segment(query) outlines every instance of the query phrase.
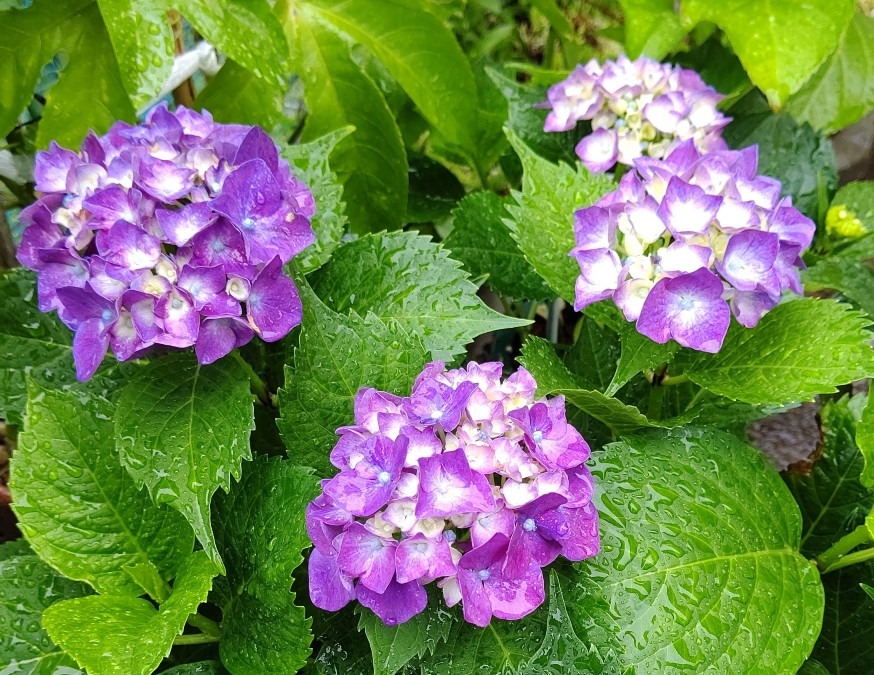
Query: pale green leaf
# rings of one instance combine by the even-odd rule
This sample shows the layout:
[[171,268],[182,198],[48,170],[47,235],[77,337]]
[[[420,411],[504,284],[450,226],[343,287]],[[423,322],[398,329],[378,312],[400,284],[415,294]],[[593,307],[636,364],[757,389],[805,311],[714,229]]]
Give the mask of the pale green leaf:
[[759,2],[744,0],[724,0],[720,2],[709,0],[684,0],[681,4],[682,17],[688,27],[702,21],[710,21],[716,24],[725,32],[753,82],[765,93],[773,106],[779,107],[806,82],[825,59],[838,47],[842,33],[852,17],[854,6],[853,0],[806,0],[802,10],[794,0],[766,0]]
[[379,89],[352,58],[346,43],[302,8],[292,14],[285,25],[292,51],[292,66],[304,82],[304,95],[308,112],[304,128],[304,140],[311,140],[351,125],[356,131],[339,143],[332,154],[332,165],[344,184],[344,193],[352,229],[359,232],[375,231],[385,228],[400,228],[406,210],[408,189],[407,160],[400,131]]
[[318,480],[310,471],[278,458],[258,457],[247,469],[242,479],[227,495],[218,494],[214,507],[217,545],[228,570],[227,579],[221,580],[223,613],[220,653],[224,665],[236,675],[294,674],[306,663],[311,651],[310,621],[302,607],[295,604],[295,594],[290,590],[292,575],[303,560],[302,551],[311,544],[305,528],[304,515],[306,506],[318,493]]
[[92,675],[147,675],[153,672],[172,648],[173,641],[183,630],[189,615],[207,598],[216,570],[205,551],[197,551],[191,555],[181,568],[168,599],[157,609],[146,599],[111,595],[89,596],[55,603],[43,613],[43,624],[50,637]]
[[90,591],[86,585],[65,578],[54,571],[34,554],[22,539],[0,545],[0,659],[1,672],[20,675],[53,675],[57,673],[76,675],[80,672],[75,667],[75,663],[50,641],[41,624],[42,613],[49,606],[58,601],[87,595]]
[[285,385],[278,393],[280,416],[277,423],[290,457],[295,463],[314,467],[320,475],[329,475],[335,471],[328,459],[329,451],[337,441],[336,428],[353,423],[353,398],[361,387],[371,387],[401,395],[408,395],[413,381],[430,357],[418,335],[408,332],[394,320],[383,322],[372,314],[362,319],[357,314],[341,315],[326,307],[306,284],[300,284],[304,315],[299,346],[295,349],[293,366],[286,366]]
[[874,396],[869,395],[869,399],[860,420],[856,433],[856,442],[860,451],[864,462],[864,468],[861,474],[861,481],[864,486],[868,488],[874,488]]
[[167,0],[168,4],[179,10],[202,36],[236,62],[258,77],[263,77],[276,86],[284,86],[287,80],[288,50],[282,28],[272,9],[269,0],[223,0],[219,2],[208,0]]
[[70,578],[88,582],[101,593],[139,596],[143,591],[123,568],[138,564],[153,564],[165,581],[171,579],[194,544],[191,529],[180,515],[168,507],[155,506],[146,491],[140,491],[119,462],[115,446],[113,421],[114,407],[102,398],[82,392],[51,391],[31,382],[24,430],[21,434],[19,450],[13,456],[10,488],[15,496],[13,507],[24,535],[41,558]]
[[196,109],[206,109],[212,114],[216,122],[255,125],[271,130],[278,124],[285,120],[284,107],[285,89],[277,86],[266,80],[256,76],[229,58],[219,71],[198,94],[192,106]]
[[602,174],[591,174],[580,164],[574,169],[565,164],[553,164],[537,155],[509,128],[506,133],[522,162],[524,173],[521,193],[513,192],[515,204],[507,207],[512,217],[506,222],[521,251],[532,266],[557,294],[566,300],[573,300],[575,279],[579,274],[579,265],[568,255],[574,246],[573,221],[575,210],[592,204],[615,186],[610,178]]
[[207,366],[200,366],[191,353],[177,353],[154,360],[132,377],[120,394],[115,419],[115,435],[122,463],[140,487],[145,485],[156,503],[169,504],[185,516],[212,561],[223,571],[210,523],[210,503],[213,493],[220,487],[228,491],[232,477],[239,479],[243,461],[251,458],[249,436],[253,427],[253,403],[247,374],[232,356]]
[[[60,32],[60,41],[55,44],[55,49],[64,53],[67,64],[59,74],[58,80],[48,91],[37,134],[37,147],[46,148],[52,140],[63,146],[77,150],[89,130],[104,134],[116,120],[135,121],[135,113],[124,88],[110,40],[96,4],[91,4],[76,15],[66,20]],[[52,2],[44,2],[40,6],[52,5]]]
[[465,345],[479,334],[526,325],[527,321],[502,315],[486,306],[476,294],[476,288],[456,261],[448,257],[447,251],[427,237],[410,232],[397,232],[364,236],[337,249],[329,263],[312,277],[312,288],[328,306],[339,312],[353,311],[362,317],[371,312],[386,322],[395,322],[407,332],[417,334],[435,359],[448,362],[464,352]]
[[281,152],[283,157],[290,162],[296,176],[308,185],[314,196],[316,211],[311,221],[316,237],[316,242],[295,258],[295,263],[303,273],[308,273],[324,264],[338,245],[345,231],[346,219],[342,187],[335,172],[330,167],[328,158],[335,146],[355,130],[348,127],[336,131],[309,143],[284,146]]
[[874,269],[866,263],[836,255],[821,260],[813,266],[802,272],[802,281],[806,292],[813,292],[828,289],[834,289],[857,304],[870,317],[874,317]]
[[673,50],[686,33],[675,10],[676,4],[673,0],[619,0],[625,17],[625,48],[630,59],[643,55],[660,60]]
[[[832,201],[832,207],[839,206],[843,207],[854,217],[861,221],[866,231],[874,233],[874,181],[855,181],[843,185],[835,195]],[[870,252],[866,257],[874,257],[874,252]]]
[[355,42],[364,45],[382,64],[406,92],[429,122],[449,141],[472,155],[476,149],[473,132],[477,127],[477,91],[472,70],[454,35],[435,16],[404,0],[306,0],[309,9],[347,35]]
[[460,261],[473,276],[478,278],[487,277],[487,285],[497,292],[514,298],[540,300],[549,297],[550,292],[544,281],[536,274],[519,249],[504,221],[508,216],[503,199],[491,192],[472,193],[464,198],[453,212],[454,220],[453,230],[444,242],[445,247],[451,251],[454,258]]
[[835,52],[830,55],[805,85],[788,100],[786,110],[800,121],[809,123],[816,128],[828,133],[833,133],[856,122],[874,108],[874,17],[868,16],[857,10],[846,28]]
[[766,314],[756,328],[748,329],[733,323],[718,354],[701,354],[687,366],[685,373],[691,380],[715,393],[732,399],[758,404],[782,404],[812,400],[816,394],[836,392],[836,387],[874,374],[874,352],[870,346],[871,335],[865,328],[869,322],[864,315],[839,302],[812,298],[802,298],[781,304]]
[[173,67],[174,44],[172,31],[167,15],[168,3],[164,0],[98,0],[98,5],[115,52],[121,76],[132,103],[139,110],[159,94]]

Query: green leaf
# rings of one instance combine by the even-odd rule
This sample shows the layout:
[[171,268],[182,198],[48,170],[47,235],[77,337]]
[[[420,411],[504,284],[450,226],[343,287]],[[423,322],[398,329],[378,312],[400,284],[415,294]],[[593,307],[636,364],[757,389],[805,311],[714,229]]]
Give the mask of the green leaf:
[[549,342],[541,338],[529,336],[524,345],[519,360],[531,373],[537,382],[538,395],[563,395],[571,403],[592,417],[609,427],[615,435],[620,436],[643,427],[661,426],[666,427],[679,426],[688,422],[691,417],[677,418],[666,420],[650,420],[635,407],[624,403],[598,391],[584,389],[568,369],[560,360]]
[[766,314],[755,328],[749,330],[733,323],[719,353],[712,355],[701,354],[687,366],[685,373],[691,380],[717,394],[749,403],[778,405],[812,400],[816,394],[834,393],[837,386],[870,376],[874,371],[874,352],[870,347],[871,335],[865,328],[869,322],[864,315],[839,302],[812,298],[802,298],[781,304]]
[[273,12],[269,0],[225,0],[218,2],[207,0],[168,0],[168,4],[179,10],[202,36],[236,62],[257,76],[272,81],[274,86],[285,85],[287,79],[288,51],[282,27]]
[[634,376],[646,369],[651,370],[671,361],[680,346],[673,341],[663,344],[657,343],[637,332],[634,324],[627,321],[616,306],[608,301],[588,305],[584,313],[614,330],[620,337],[621,353],[617,363],[615,372],[605,392],[609,396],[613,396]]
[[174,49],[173,35],[167,16],[168,3],[164,0],[98,0],[98,5],[111,40],[125,87],[135,108],[140,109],[156,97],[166,82],[173,67]]
[[867,263],[844,258],[841,254],[820,260],[812,267],[802,272],[802,279],[805,291],[810,292],[820,291],[826,289],[834,289],[857,304],[870,317],[874,317],[874,270]]
[[587,637],[603,656],[612,651],[622,671],[667,672],[680,654],[685,664],[716,664],[724,672],[795,672],[809,653],[819,631],[824,596],[815,567],[797,553],[802,521],[790,493],[760,453],[731,435],[713,430],[687,428],[630,437],[606,447],[597,457],[593,473],[598,488],[595,498],[601,518],[602,554],[584,564],[560,571],[567,607],[576,633]]
[[315,198],[316,212],[311,221],[317,242],[295,258],[295,263],[303,273],[308,273],[324,264],[338,245],[345,231],[346,219],[342,187],[335,172],[330,167],[328,158],[335,146],[355,130],[347,126],[309,143],[284,146],[281,154],[291,165],[296,176],[308,185]]
[[304,314],[299,346],[295,349],[293,366],[286,366],[285,386],[278,392],[280,415],[277,423],[290,457],[295,463],[314,467],[321,477],[336,471],[328,461],[329,452],[336,442],[336,428],[353,423],[353,399],[360,387],[371,387],[401,395],[408,395],[413,382],[430,356],[418,335],[409,333],[394,320],[384,323],[372,314],[362,319],[354,314],[343,316],[326,307],[305,283],[299,285],[303,302]]
[[162,675],[227,675],[228,672],[219,661],[202,661],[195,663],[190,663],[184,664],[162,671]]
[[123,568],[140,563],[154,563],[165,580],[171,579],[191,549],[193,542],[191,531],[184,519],[169,508],[154,506],[147,493],[140,491],[119,463],[115,445],[113,423],[114,407],[100,397],[80,392],[51,391],[31,382],[24,430],[20,436],[20,449],[13,457],[10,489],[16,497],[13,506],[21,529],[33,548],[43,559],[68,577],[88,582],[101,593],[139,596],[143,591]]
[[795,673],[810,652],[819,632],[824,594],[815,567],[796,552],[802,527],[798,509],[783,482],[758,451],[725,432],[687,427],[680,430],[641,433],[609,445],[593,456],[602,545],[601,554],[579,565],[555,566],[550,579],[550,605],[519,621],[495,621],[484,630],[459,622],[433,659],[423,658],[422,672],[437,675],[459,675],[472,672],[534,674],[668,672],[705,664],[723,673]]
[[411,223],[426,223],[439,221],[449,217],[453,209],[465,195],[465,189],[458,179],[444,166],[427,156],[416,153],[409,153],[409,193],[406,220]]
[[[68,62],[57,82],[49,92],[38,135],[38,142],[43,148],[51,140],[56,140],[63,145],[78,146],[89,127],[102,134],[116,118],[133,121],[133,113],[116,66],[115,59],[98,10],[89,0],[37,0],[26,10],[13,9],[3,12],[4,39],[0,43],[0,135],[5,136],[13,129],[20,114],[31,101],[43,67],[63,50]],[[86,72],[88,77],[87,86],[82,83]]]
[[861,453],[864,463],[864,470],[862,471],[860,480],[865,487],[869,488],[874,488],[874,396],[869,396],[868,403],[863,412],[858,426],[856,432],[856,442]]
[[304,82],[304,95],[308,112],[304,130],[304,140],[311,140],[350,125],[355,127],[355,132],[338,144],[332,155],[332,165],[344,183],[344,193],[352,229],[358,232],[376,231],[385,228],[400,228],[406,210],[408,189],[407,161],[400,131],[379,89],[351,57],[347,44],[313,17],[303,7],[294,12],[286,24],[289,42],[292,48],[292,65]]
[[59,74],[58,81],[49,89],[37,134],[37,147],[46,148],[52,140],[65,147],[77,149],[90,129],[103,134],[116,120],[135,121],[135,113],[123,85],[111,44],[98,9],[95,3],[83,9],[76,17],[68,19],[63,26],[61,42],[56,43],[55,49],[64,52],[68,63]]
[[733,148],[740,148],[752,145],[759,145],[758,173],[780,179],[784,194],[792,195],[795,207],[812,218],[817,220],[822,186],[830,192],[837,188],[837,172],[835,156],[831,142],[822,134],[813,130],[808,124],[800,124],[787,114],[773,114],[757,102],[758,93],[754,92],[731,110],[735,120],[724,130],[725,141]]
[[811,656],[824,666],[825,673],[855,674],[864,675],[870,671],[870,665],[874,656],[874,604],[863,586],[874,578],[874,565],[866,563],[855,565],[829,573],[823,577],[826,599],[822,631]]
[[90,591],[86,585],[64,578],[39,559],[22,540],[0,544],[0,652],[3,658],[4,672],[26,675],[50,675],[63,672],[72,675],[79,673],[73,661],[51,642],[41,625],[41,617],[44,610],[58,601],[87,595]]
[[822,444],[823,454],[816,462],[809,476],[791,473],[786,476],[787,485],[799,504],[804,519],[804,527],[800,549],[803,554],[810,556],[821,554],[839,539],[864,522],[866,514],[874,504],[874,493],[870,493],[860,481],[863,459],[854,439],[865,396],[859,395],[830,402],[822,408],[820,415],[823,438]]
[[29,377],[43,386],[55,387],[73,384],[76,380],[72,357],[72,334],[54,315],[41,312],[36,305],[37,290],[34,275],[28,271],[17,269],[0,274],[0,297],[4,298],[0,306],[0,417],[20,426],[23,418],[27,397],[25,377]]
[[236,675],[293,674],[305,665],[311,652],[310,620],[302,607],[295,605],[295,595],[290,589],[293,573],[303,561],[302,550],[312,545],[305,529],[304,515],[306,506],[319,492],[317,479],[310,471],[278,458],[259,457],[250,465],[240,482],[229,494],[219,494],[214,503],[217,545],[228,570],[227,579],[222,581],[223,620],[220,653],[224,665]]
[[193,104],[194,109],[206,109],[212,114],[216,122],[255,125],[271,130],[278,124],[285,120],[284,105],[285,89],[256,76],[229,58],[219,71],[198,95]]
[[372,653],[374,675],[394,675],[411,661],[428,653],[433,654],[438,645],[446,640],[454,623],[453,615],[445,610],[429,607],[423,612],[404,623],[393,627],[386,626],[376,615],[369,611],[363,612],[360,619],[358,629],[366,634]]
[[630,59],[643,55],[659,60],[671,52],[686,33],[675,10],[675,0],[620,0],[625,18],[625,48]]
[[141,595],[143,591],[151,598],[160,604],[167,600],[170,590],[169,586],[166,583],[157,567],[152,562],[138,562],[133,564],[125,565],[123,569],[138,586],[142,590],[135,595]]
[[357,43],[364,45],[382,64],[406,92],[429,122],[451,143],[473,155],[476,149],[473,132],[477,127],[477,91],[472,70],[454,35],[435,16],[404,0],[307,0],[308,8]]
[[418,334],[434,359],[448,362],[464,352],[465,345],[477,336],[487,332],[527,325],[527,321],[502,315],[487,307],[476,295],[477,288],[468,280],[467,275],[439,244],[432,243],[429,238],[408,231],[364,236],[337,249],[329,264],[312,276],[312,288],[327,305],[339,312],[353,311],[362,317],[371,312],[386,322],[395,322],[407,332]]
[[722,2],[707,0],[684,0],[681,5],[683,23],[689,28],[702,21],[709,21],[716,24],[725,32],[753,82],[766,94],[772,106],[779,107],[806,82],[825,59],[838,47],[842,33],[853,15],[854,4],[853,0],[807,0],[801,13],[795,0],[770,0],[766,2],[750,2],[746,0],[726,0]]
[[172,648],[173,641],[183,630],[189,615],[207,598],[216,570],[205,551],[197,551],[191,555],[181,568],[170,597],[157,609],[146,599],[110,595],[90,596],[55,603],[43,613],[43,624],[52,639],[77,661],[91,675],[146,675],[153,672]]
[[788,100],[786,110],[800,121],[807,122],[826,133],[833,133],[856,122],[874,108],[874,18],[857,10],[844,32],[836,51],[830,55],[805,85]]
[[584,388],[600,391],[604,391],[613,379],[621,349],[617,335],[608,328],[600,326],[592,317],[584,316],[579,335],[564,357],[564,363]]
[[565,164],[553,164],[535,154],[513,131],[507,129],[507,136],[520,158],[524,169],[522,192],[512,192],[516,204],[506,207],[512,217],[507,224],[520,249],[536,271],[561,298],[572,301],[574,297],[574,284],[579,272],[578,265],[568,255],[574,246],[573,215],[575,210],[590,205],[615,186],[610,178],[601,174],[591,174],[579,163],[575,170]]
[[229,357],[208,366],[198,364],[191,353],[177,353],[152,361],[131,378],[120,394],[115,421],[115,435],[122,462],[139,487],[146,486],[156,503],[169,504],[185,516],[212,561],[223,572],[224,568],[215,545],[210,520],[210,503],[213,493],[221,486],[226,492],[230,487],[232,477],[239,479],[243,460],[251,459],[249,436],[253,427],[253,402],[246,373],[234,358]]
[[504,73],[492,68],[486,68],[486,73],[507,100],[508,108],[506,127],[511,130],[529,149],[542,158],[555,162],[564,161],[575,166],[579,160],[573,150],[580,139],[580,132],[573,130],[566,132],[544,132],[544,124],[548,111],[536,106],[546,100],[547,87],[519,83]]
[[491,192],[476,192],[465,197],[454,211],[454,227],[444,244],[475,278],[487,277],[488,286],[499,293],[519,299],[542,300],[550,296],[550,290],[525,259],[512,237],[504,221],[508,216],[503,199]]

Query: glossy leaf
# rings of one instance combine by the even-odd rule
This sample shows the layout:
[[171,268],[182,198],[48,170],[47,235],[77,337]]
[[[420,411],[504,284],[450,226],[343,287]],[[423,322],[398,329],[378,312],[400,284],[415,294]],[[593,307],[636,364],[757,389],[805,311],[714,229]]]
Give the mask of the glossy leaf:
[[191,555],[181,568],[168,599],[157,609],[149,601],[139,598],[109,595],[89,596],[55,603],[43,613],[43,623],[49,635],[91,675],[149,675],[169,653],[175,637],[183,631],[188,618],[207,597],[217,570],[204,551],[197,551]]
[[230,488],[232,476],[239,480],[243,461],[251,458],[249,437],[253,424],[253,404],[247,373],[231,356],[208,366],[198,365],[192,353],[177,353],[152,361],[131,378],[120,394],[115,420],[116,440],[122,463],[140,488],[145,484],[156,503],[170,505],[185,516],[213,563],[223,570],[221,559],[215,545],[210,520],[210,503],[213,493],[220,487],[226,491]]
[[113,46],[124,85],[135,108],[140,109],[157,96],[169,76],[173,66],[174,46],[172,30],[167,15],[168,4],[163,0],[98,0],[98,4]]
[[202,36],[236,62],[257,76],[270,80],[276,86],[284,85],[286,81],[288,60],[288,51],[281,25],[275,16],[268,0],[224,0],[218,3],[207,0],[169,0],[169,4],[178,9]]
[[186,663],[161,672],[165,675],[227,675],[228,671],[223,667],[219,661],[202,661],[195,663]]
[[756,98],[759,94],[755,93],[743,99],[732,111],[735,120],[725,129],[724,136],[728,144],[735,149],[758,144],[758,173],[776,178],[781,181],[783,194],[792,196],[796,207],[814,220],[818,218],[820,193],[823,188],[829,193],[837,188],[837,171],[834,150],[829,140],[806,124],[800,124],[787,114],[772,114]]
[[63,577],[38,558],[22,539],[0,545],[0,653],[5,672],[25,675],[49,675],[62,672],[72,675],[80,673],[75,667],[75,662],[51,642],[41,625],[41,617],[44,610],[57,601],[88,595],[90,591],[86,585]]
[[150,563],[157,567],[165,581],[173,578],[179,566],[191,550],[193,539],[191,529],[180,515],[168,507],[155,506],[145,491],[138,490],[133,480],[119,463],[115,443],[113,422],[114,406],[98,396],[80,392],[51,391],[31,382],[24,430],[20,436],[20,446],[13,459],[11,489],[15,496],[14,505],[20,528],[34,549],[43,559],[68,577],[88,582],[101,593],[137,596],[144,592],[125,570],[126,566]]
[[824,406],[820,414],[823,437],[822,443],[823,455],[816,462],[809,476],[792,473],[787,475],[786,481],[800,507],[804,520],[804,527],[800,549],[805,555],[814,556],[822,553],[838,540],[864,522],[865,517],[874,503],[874,493],[870,493],[860,481],[863,458],[856,446],[854,438],[865,401],[865,395],[858,395],[852,398],[845,397]]
[[534,271],[519,249],[504,221],[509,215],[505,208],[503,199],[491,192],[478,192],[469,195],[461,201],[453,213],[454,217],[453,230],[443,243],[475,278],[488,277],[486,282],[494,291],[514,298],[540,300],[549,297],[550,292],[544,281]]
[[802,279],[806,292],[820,291],[826,289],[834,289],[855,303],[870,317],[874,317],[874,270],[868,264],[851,259],[847,259],[840,255],[835,255],[823,259],[802,273]]
[[476,106],[477,92],[471,68],[455,37],[435,16],[404,0],[307,0],[312,11],[356,42],[365,46],[383,65],[415,103],[424,116],[447,140],[472,154],[476,148],[472,132],[477,126]]
[[613,379],[621,349],[618,336],[608,328],[600,326],[595,320],[589,317],[584,317],[576,340],[564,357],[564,363],[584,388],[604,391]]
[[36,305],[37,292],[34,274],[18,268],[0,275],[0,298],[4,299],[0,305],[0,417],[18,425],[22,423],[27,397],[26,376],[43,386],[56,387],[73,384],[76,380],[72,356],[72,334],[54,315],[40,312]]
[[669,428],[683,425],[694,417],[694,413],[689,416],[665,420],[650,420],[637,408],[598,391],[584,389],[558,357],[550,343],[542,338],[529,337],[523,347],[522,354],[518,360],[531,372],[538,384],[538,395],[563,395],[571,403],[590,416],[609,427],[618,437],[640,428],[658,426]]
[[331,475],[335,470],[328,460],[328,453],[337,440],[336,428],[353,423],[353,399],[360,387],[371,387],[401,395],[408,395],[413,381],[430,357],[419,336],[408,332],[394,320],[384,322],[372,314],[362,318],[355,314],[341,315],[326,307],[308,286],[301,285],[304,315],[299,346],[295,350],[292,364],[285,368],[285,385],[278,393],[280,416],[277,423],[290,458],[297,464],[314,467],[320,476]]
[[379,89],[351,58],[347,44],[301,7],[287,20],[286,29],[292,52],[292,66],[304,82],[304,96],[309,114],[304,125],[304,140],[313,140],[326,134],[351,125],[356,130],[336,146],[332,156],[332,165],[344,183],[344,193],[352,230],[362,232],[400,228],[407,203],[408,184],[406,155],[399,129]]
[[218,494],[214,506],[217,545],[228,570],[227,578],[221,580],[220,595],[224,609],[220,653],[223,664],[236,675],[293,674],[305,665],[311,651],[310,621],[302,607],[295,604],[295,595],[290,589],[293,573],[303,561],[302,550],[310,546],[304,523],[305,506],[318,494],[318,480],[309,470],[298,467],[288,460],[260,457],[248,467],[239,484],[228,494]]
[[874,398],[869,395],[869,399],[862,413],[856,432],[856,442],[861,453],[864,463],[864,469],[861,475],[861,481],[864,486],[870,489],[874,487],[874,402]]
[[455,621],[451,613],[432,606],[404,623],[390,627],[385,625],[376,615],[369,611],[362,612],[358,628],[366,634],[372,654],[374,675],[395,675],[407,664],[429,653],[433,654],[438,645],[447,639]]
[[771,0],[767,2],[749,2],[745,0],[725,0],[719,3],[708,0],[684,0],[681,5],[682,19],[688,28],[703,20],[713,22],[725,32],[753,82],[766,94],[772,106],[779,107],[806,82],[820,65],[838,46],[842,34],[853,14],[854,3],[850,0],[807,0],[802,11],[794,0]]
[[686,33],[675,10],[676,4],[673,0],[619,0],[625,16],[625,48],[630,59],[642,55],[659,60],[669,54]]
[[524,174],[521,193],[513,191],[514,204],[507,205],[507,209],[512,216],[506,223],[526,259],[558,296],[570,301],[574,299],[574,284],[580,268],[568,255],[574,246],[573,215],[575,210],[590,205],[615,186],[608,176],[591,174],[579,163],[575,170],[565,164],[553,164],[535,154],[514,132],[507,130],[507,135],[523,164]]
[[295,263],[303,273],[308,273],[324,264],[338,245],[344,233],[347,220],[345,212],[346,206],[343,200],[343,190],[336,174],[331,168],[328,158],[334,147],[355,130],[346,128],[331,133],[310,143],[284,146],[282,150],[282,156],[289,161],[296,176],[308,185],[315,198],[316,211],[311,223],[316,236],[316,242],[295,258]]
[[844,31],[836,51],[829,56],[805,85],[788,100],[786,110],[800,121],[807,122],[826,133],[833,133],[856,122],[874,108],[874,19],[857,10]]
[[782,404],[812,400],[816,394],[835,392],[837,386],[869,376],[874,372],[874,353],[870,345],[871,335],[865,328],[869,322],[864,315],[837,301],[804,298],[782,303],[765,315],[756,328],[747,329],[733,323],[719,353],[714,355],[700,354],[687,368],[685,373],[691,380],[715,393],[732,399],[759,404]]
[[858,218],[868,232],[874,232],[874,181],[855,181],[843,185],[835,195],[832,201],[832,207],[839,206],[843,207],[856,218]]
[[394,322],[406,332],[419,335],[434,359],[448,362],[464,352],[465,345],[480,334],[525,325],[527,321],[502,315],[487,307],[476,295],[476,289],[458,263],[450,258],[443,247],[416,233],[384,233],[362,237],[339,248],[329,264],[312,277],[312,288],[328,306],[339,312],[353,311],[361,317],[371,312],[385,322]]

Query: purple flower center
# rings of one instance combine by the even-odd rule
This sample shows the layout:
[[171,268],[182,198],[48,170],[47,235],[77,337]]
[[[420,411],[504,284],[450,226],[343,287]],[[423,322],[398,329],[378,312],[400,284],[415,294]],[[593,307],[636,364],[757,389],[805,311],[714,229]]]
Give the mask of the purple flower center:
[[419,542],[421,543],[417,543],[415,547],[417,552],[424,554],[427,550],[427,544],[423,542]]
[[522,524],[523,529],[527,532],[531,532],[535,531],[537,527],[536,523],[533,518],[528,517]]
[[479,578],[483,581],[485,581],[489,579],[491,575],[490,571],[487,569],[481,569],[483,570],[479,570],[478,574]]
[[255,222],[253,218],[247,217],[242,220],[242,225],[244,229],[249,230],[253,230],[255,226]]
[[536,443],[540,443],[543,439],[543,432],[539,430],[537,430],[532,433],[532,437],[535,442]]
[[388,484],[391,479],[391,474],[387,471],[381,471],[377,477],[379,483],[383,485]]

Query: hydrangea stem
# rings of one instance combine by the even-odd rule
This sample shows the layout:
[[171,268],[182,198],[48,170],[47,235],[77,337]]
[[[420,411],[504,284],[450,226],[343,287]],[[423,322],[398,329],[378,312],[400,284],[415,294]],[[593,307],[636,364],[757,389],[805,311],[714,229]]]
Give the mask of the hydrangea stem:
[[839,540],[817,558],[817,563],[822,574],[827,573],[860,562],[874,558],[874,547],[852,553],[849,552],[858,546],[872,541],[871,533],[864,523]]
[[188,617],[187,622],[190,625],[200,630],[204,633],[212,636],[218,639],[221,635],[221,627],[214,621],[197,613],[193,613]]
[[273,400],[269,392],[265,383],[252,367],[242,356],[239,352],[235,350],[231,353],[247,374],[250,380],[252,391],[263,404],[269,407],[273,405]]
[[191,634],[178,635],[173,642],[174,645],[194,645],[218,642],[220,638],[216,636],[205,633],[195,633]]

